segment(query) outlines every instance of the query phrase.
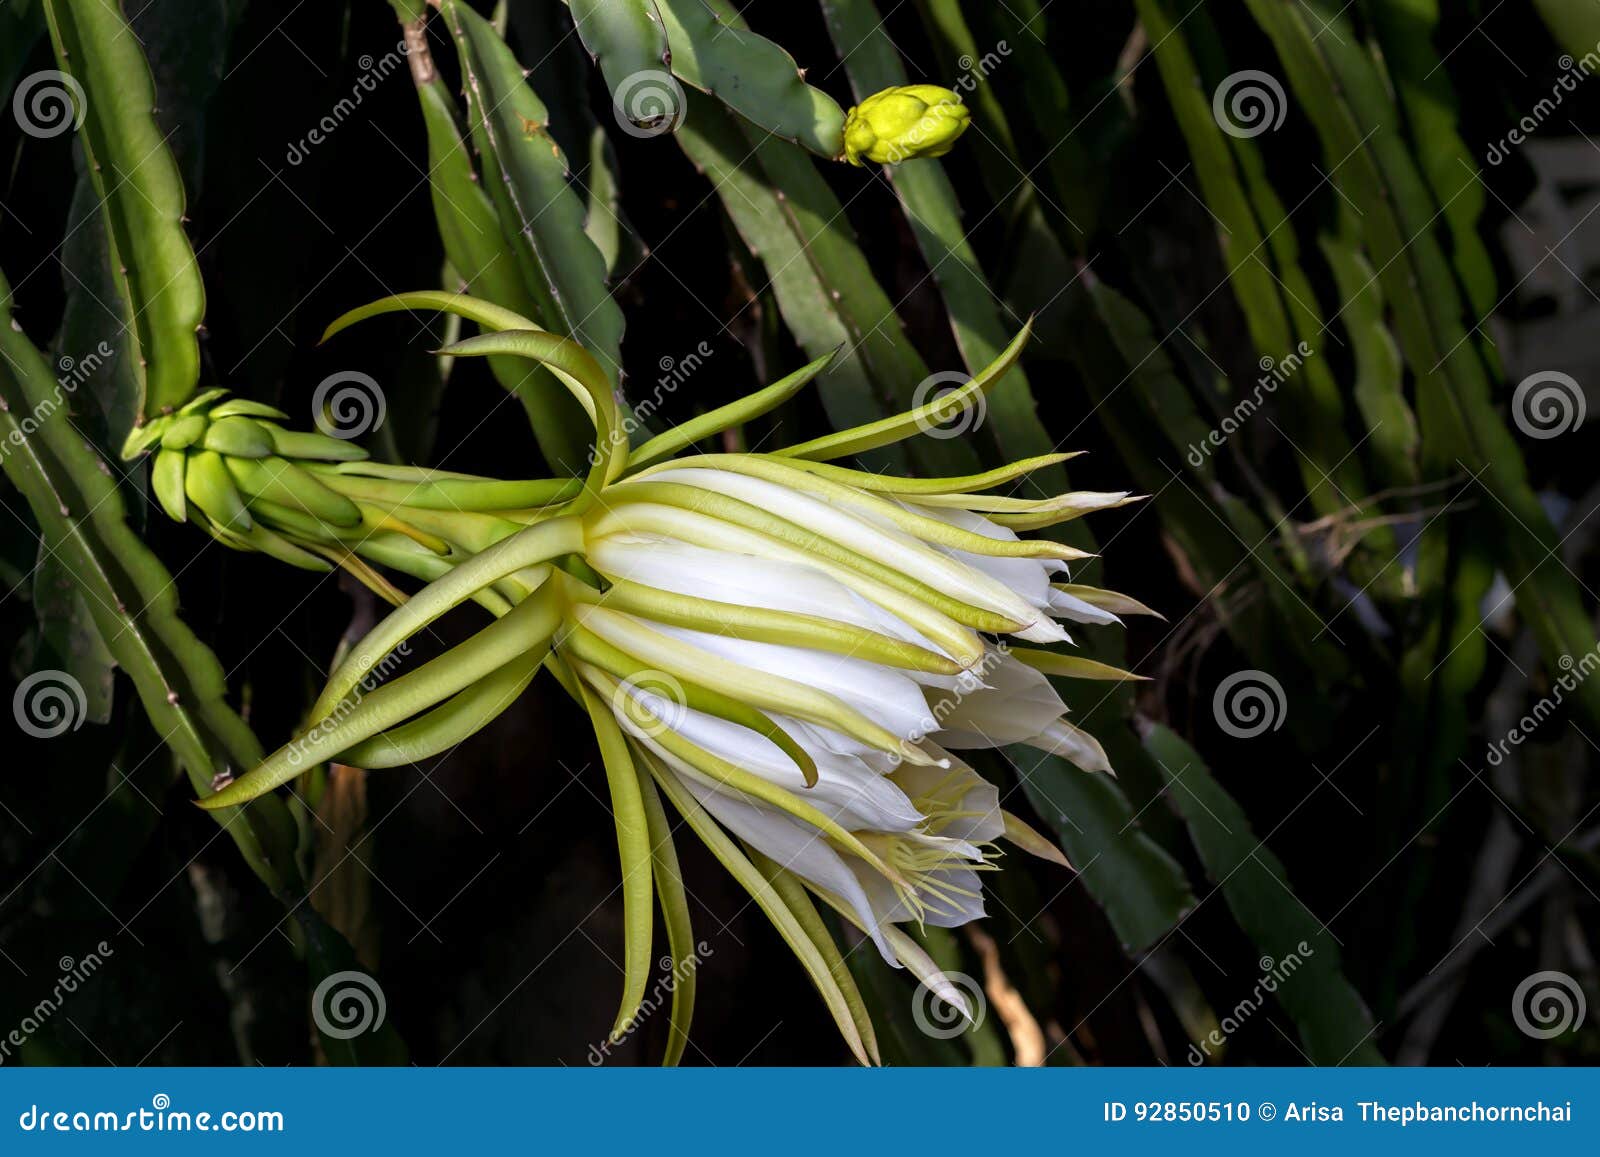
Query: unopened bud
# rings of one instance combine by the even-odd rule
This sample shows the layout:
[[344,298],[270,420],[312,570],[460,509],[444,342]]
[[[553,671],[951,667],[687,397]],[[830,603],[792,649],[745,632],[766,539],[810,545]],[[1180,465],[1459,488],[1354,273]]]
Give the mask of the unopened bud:
[[846,160],[859,167],[866,161],[892,165],[915,157],[938,157],[948,152],[968,125],[971,116],[958,93],[938,86],[922,84],[888,88],[871,96],[849,111],[844,126]]

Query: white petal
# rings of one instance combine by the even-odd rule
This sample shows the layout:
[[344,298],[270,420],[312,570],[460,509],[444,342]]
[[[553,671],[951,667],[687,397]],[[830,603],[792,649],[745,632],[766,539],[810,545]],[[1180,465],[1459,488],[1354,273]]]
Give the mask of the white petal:
[[974,1018],[966,996],[956,984],[949,979],[920,945],[901,929],[892,927],[888,935],[889,941],[905,967],[915,975],[921,983],[942,1000],[960,1011],[969,1022],[973,1022]]
[[904,672],[867,661],[791,646],[751,641],[652,622],[651,628],[735,663],[832,694],[869,719],[904,739],[923,732],[928,712],[921,687]]
[[987,653],[981,666],[989,687],[970,694],[941,696],[936,691],[927,692],[931,712],[942,724],[932,737],[939,743],[952,748],[987,748],[1034,740],[1067,711],[1066,705],[1043,674],[996,650]]
[[1096,739],[1087,732],[1063,720],[1057,720],[1044,729],[1038,737],[1024,741],[1034,747],[1065,758],[1081,769],[1090,772],[1114,773],[1105,751]]
[[1041,618],[1025,630],[1014,632],[1014,636],[1020,640],[1037,643],[1072,642],[1070,634],[1051,619]]
[[748,728],[675,704],[641,688],[628,688],[656,717],[669,722],[673,730],[695,745],[784,789],[852,831],[870,830],[900,832],[912,830],[923,818],[900,787],[853,757],[835,754],[816,744],[788,719],[777,715],[773,719],[811,755],[817,767],[817,784],[808,788],[798,767],[774,742]]
[[1078,622],[1104,625],[1122,622],[1116,615],[1070,594],[1051,588],[1049,594],[1049,609],[1051,614]]
[[[587,560],[604,575],[636,582],[660,590],[741,606],[815,616],[881,634],[941,654],[947,653],[893,614],[873,604],[828,575],[804,565],[723,552],[660,539],[609,536],[591,544]],[[958,677],[910,670],[904,673],[921,685],[953,688]]]
[[783,561],[730,553],[661,539],[609,536],[592,543],[587,557],[592,566],[607,576],[631,580],[657,589],[742,606],[811,615],[881,633],[937,651],[920,634],[887,611],[867,601],[831,577],[815,569]]
[[786,727],[798,738],[802,732],[809,741],[806,745],[809,751],[813,743],[818,747],[830,752],[859,759],[864,765],[880,774],[887,775],[905,762],[897,756],[881,751],[851,737],[831,729],[806,721],[785,717]]
[[[1051,589],[1051,581],[1054,574],[1067,568],[1061,560],[996,557],[941,547],[943,552],[962,563],[983,572],[1004,585],[1032,607],[1055,614],[1055,597],[1061,594]],[[905,502],[907,508],[970,532],[1003,541],[1019,541],[1019,536],[1014,531],[994,523],[979,513],[956,508],[921,507]],[[1014,633],[1018,638],[1034,642],[1071,641],[1066,631],[1048,620],[1040,620],[1028,629]]]
[[658,472],[651,479],[692,485],[744,501],[914,577],[965,603],[1025,621],[1033,619],[1032,608],[1003,582],[994,580],[983,568],[966,565],[951,552],[937,550],[901,530],[859,517],[856,513],[764,479],[718,470],[690,468]]
[[821,833],[774,809],[716,790],[685,776],[682,782],[721,824],[785,869],[841,897],[850,905],[888,963],[898,964],[865,892],[845,861],[827,842]]
[[913,596],[879,580],[766,535],[724,522],[712,516],[675,506],[644,502],[610,508],[595,517],[588,539],[591,551],[595,543],[614,537],[632,543],[655,535],[741,556],[782,560],[822,572],[876,605],[909,623],[929,638],[941,640],[937,648],[965,667],[982,654],[979,634]]
[[[927,906],[921,913],[921,922],[939,927],[956,927],[986,915],[978,872],[964,868],[953,868],[930,873],[935,879],[973,895],[963,895],[948,891],[939,896],[925,895],[922,899]],[[843,860],[856,877],[878,919],[884,923],[903,923],[917,921],[917,914],[911,910],[889,882],[869,866],[854,857]]]

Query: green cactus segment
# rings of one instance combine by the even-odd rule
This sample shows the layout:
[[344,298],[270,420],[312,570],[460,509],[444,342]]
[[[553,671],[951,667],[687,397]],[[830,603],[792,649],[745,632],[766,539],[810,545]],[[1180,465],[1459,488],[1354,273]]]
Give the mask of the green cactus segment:
[[[435,216],[446,257],[462,281],[463,292],[495,302],[522,316],[539,314],[539,304],[526,287],[517,266],[516,249],[507,246],[492,201],[477,178],[469,151],[458,127],[454,104],[443,80],[433,70],[416,88],[426,130],[431,193]],[[590,428],[582,410],[548,371],[516,358],[496,357],[488,363],[498,382],[522,404],[545,460],[555,468],[559,462],[581,462]]]
[[[512,246],[527,292],[540,304],[536,319],[549,329],[576,341],[594,354],[614,387],[620,379],[621,312],[609,294],[603,256],[584,230],[585,204],[570,184],[566,160],[547,130],[548,111],[524,79],[522,68],[490,23],[453,0],[444,5],[460,52],[470,111],[472,139],[483,159],[488,187],[507,242]],[[582,456],[564,463],[571,468]]]
[[[995,85],[979,82],[967,89],[973,100],[972,110],[981,127],[979,150],[987,165],[994,164],[997,171],[984,177],[990,188],[1005,191],[995,199],[1009,203],[1019,189],[1024,169],[1031,178],[1033,163],[1017,166],[1021,157]],[[916,7],[928,38],[934,46],[937,59],[954,62],[964,68],[982,67],[985,60],[994,58],[985,50],[995,46],[1004,54],[1016,49],[986,36],[981,44],[968,22],[959,0],[917,0]],[[1010,4],[1001,6],[1023,25],[1017,39],[1037,42],[1046,25],[1043,12],[1029,12],[1029,4],[1011,0]],[[1053,105],[1043,112],[1052,119],[1065,116],[1065,106]],[[1050,59],[1052,69],[1057,61]]]
[[602,257],[608,278],[614,276],[625,252],[634,263],[642,259],[643,245],[624,220],[614,151],[604,129],[597,125],[590,130],[587,182],[586,232]]
[[1203,195],[1220,228],[1219,244],[1233,290],[1246,319],[1254,347],[1269,372],[1293,356],[1298,366],[1283,392],[1290,437],[1298,449],[1296,456],[1315,511],[1327,515],[1347,507],[1347,495],[1366,494],[1358,459],[1342,435],[1343,409],[1339,389],[1323,351],[1326,330],[1308,279],[1300,268],[1296,234],[1264,173],[1255,141],[1224,134],[1213,108],[1212,90],[1203,79],[1195,54],[1214,43],[1216,34],[1202,15],[1182,29],[1163,0],[1138,0],[1139,13],[1156,46],[1155,58],[1170,101],[1193,158]]
[[[7,304],[11,290],[0,275],[0,441],[11,449],[1,460],[6,475],[27,502],[38,527],[41,551],[47,552],[58,575],[69,581],[92,619],[98,638],[128,677],[148,719],[202,800],[215,792],[216,785],[261,763],[264,752],[250,727],[227,702],[223,665],[180,617],[176,579],[132,528],[116,475],[65,413],[53,410],[61,398],[50,366],[14,324]],[[297,859],[299,833],[288,803],[276,796],[212,810],[210,814],[237,847],[245,863],[288,912],[313,977],[329,974],[354,963],[352,948],[306,901],[306,887]],[[393,1063],[404,1056],[391,1026],[342,1045],[346,1053],[367,1063]],[[19,422],[28,414],[52,417],[25,430]],[[171,495],[171,470],[162,487]]]
[[[680,145],[717,191],[737,233],[765,268],[782,317],[804,352],[814,359],[854,344],[854,332],[841,313],[841,302],[834,298],[784,214],[773,189],[750,153],[750,146],[735,120],[708,98],[689,95],[688,115],[676,136]],[[894,407],[877,392],[863,359],[850,349],[817,378],[818,390],[831,423],[840,429],[861,425],[894,413]],[[900,447],[890,447],[874,461],[905,473],[906,456]]]
[[[1409,128],[1408,139],[1449,230],[1452,260],[1474,312],[1484,316],[1496,307],[1496,279],[1492,261],[1477,228],[1487,202],[1487,189],[1478,176],[1480,164],[1460,136],[1459,113],[1453,85],[1434,44],[1440,18],[1440,0],[1386,0],[1363,10],[1377,35],[1385,65]],[[1592,50],[1595,40],[1590,41],[1584,51]]]
[[753,124],[825,158],[838,159],[844,155],[844,111],[829,95],[807,84],[793,57],[777,44],[749,31],[736,9],[725,0],[657,0],[672,52],[672,72],[683,82],[714,97]]
[[1381,284],[1360,248],[1359,229],[1352,213],[1344,213],[1345,223],[1337,235],[1321,237],[1321,247],[1343,302],[1341,317],[1353,348],[1355,371],[1353,395],[1370,437],[1363,447],[1379,484],[1393,489],[1414,486],[1419,482],[1418,464],[1419,436],[1416,420],[1403,391],[1404,363],[1388,326]]
[[[1176,483],[1149,431],[1161,430],[1179,455],[1203,443],[1208,431],[1149,319],[1125,297],[1087,273],[1064,298],[1068,308],[1065,338],[1120,456],[1143,487],[1160,494],[1167,511],[1166,524],[1207,585],[1216,586],[1243,566],[1258,576],[1266,601],[1290,630],[1270,630],[1267,618],[1241,613],[1233,636],[1258,667],[1280,673],[1303,665],[1334,680],[1348,673],[1338,649],[1314,643],[1323,623],[1296,594],[1294,580],[1275,551],[1240,545],[1282,540],[1245,505],[1222,490],[1210,460],[1195,468],[1199,485],[1182,480]],[[1136,383],[1136,389],[1123,393],[1122,382]]]
[[600,70],[619,114],[636,124],[645,123],[652,114],[647,110],[637,119],[627,107],[630,93],[644,75],[669,69],[672,59],[667,33],[655,0],[568,0],[572,18],[580,40]]
[[[1520,447],[1492,405],[1488,369],[1464,322],[1464,302],[1450,260],[1432,230],[1439,211],[1396,128],[1397,116],[1370,56],[1336,7],[1318,0],[1293,10],[1267,0],[1249,0],[1251,12],[1271,39],[1337,170],[1336,180],[1361,213],[1367,245],[1393,315],[1399,345],[1414,376],[1426,478],[1446,478],[1468,470],[1487,495],[1479,514],[1493,530],[1498,555],[1521,613],[1534,632],[1547,663],[1591,649],[1595,635],[1572,577],[1559,562],[1557,534],[1528,481]],[[1600,683],[1583,682],[1574,700],[1589,725],[1600,726]],[[1331,21],[1328,32],[1320,32],[1322,20]]]
[[[101,638],[131,680],[153,727],[164,738],[200,796],[210,795],[214,778],[225,771],[242,772],[260,761],[263,751],[246,723],[226,704],[223,670],[218,660],[179,617],[173,577],[126,522],[127,512],[114,474],[64,414],[54,411],[60,400],[51,368],[15,325],[8,309],[9,285],[0,282],[0,439],[12,450],[2,457],[5,474],[28,503],[39,526],[42,547],[58,559],[83,596]],[[299,885],[291,838],[292,825],[280,800],[261,800],[242,811],[233,808],[215,814],[254,871],[274,892],[285,896]],[[55,414],[26,434],[18,421],[27,414]]]
[[[844,209],[811,159],[784,141],[768,138],[757,146],[756,157],[778,195],[779,210],[848,327],[854,354],[863,360],[884,401],[884,413],[892,415],[912,409],[944,392],[930,381],[930,368],[906,336],[903,323],[849,228]],[[920,438],[906,448],[919,472],[931,474],[962,474],[976,471],[981,465],[971,443],[964,437]],[[957,386],[964,374],[941,367],[941,372],[955,372]],[[973,418],[971,424],[981,424],[981,415]]]
[[80,140],[106,225],[111,273],[122,297],[123,318],[137,349],[129,361],[139,381],[141,419],[166,413],[192,396],[199,377],[198,329],[204,316],[205,294],[196,259],[183,227],[185,194],[178,166],[154,117],[155,86],[138,40],[122,16],[118,5],[101,0],[45,0],[44,8],[58,63],[82,89]]
[[[962,212],[954,187],[941,166],[927,160],[911,161],[887,170],[919,247],[946,304],[954,336],[968,370],[974,372],[996,360],[1024,319],[1002,315],[1003,305],[991,288],[962,226]],[[906,79],[900,56],[886,33],[879,13],[871,0],[823,0],[829,28],[854,91],[867,94],[903,85]],[[1011,368],[988,396],[986,431],[998,443],[999,457],[1008,460],[1049,455],[1056,447],[1038,419],[1032,389],[1020,362]],[[1027,493],[1061,493],[1070,489],[1065,470],[1053,464],[1040,470],[1037,478],[1028,484]],[[1069,529],[1063,539],[1092,553],[1094,547],[1087,530],[1080,526]]]
[[1312,947],[1289,982],[1281,984],[1273,995],[1294,1022],[1311,1064],[1319,1065],[1383,1065],[1384,1057],[1370,1039],[1376,1030],[1369,1010],[1342,972],[1338,939],[1310,913],[1291,888],[1285,866],[1252,829],[1247,815],[1223,790],[1194,749],[1169,728],[1155,723],[1146,727],[1145,745],[1161,770],[1173,806],[1187,826],[1194,848],[1243,930],[1267,959],[1278,960],[1302,941]]
[[1573,56],[1580,59],[1594,50],[1600,42],[1600,8],[1567,0],[1534,0],[1534,6],[1551,34],[1558,44]]
[[[934,395],[922,387],[929,379],[928,367],[904,335],[901,321],[846,224],[842,206],[809,157],[789,143],[748,131],[706,99],[689,93],[689,115],[677,136],[690,158],[709,177],[737,231],[768,272],[783,318],[809,357],[821,357],[842,344],[848,348],[816,381],[833,426],[850,429],[910,410]],[[963,438],[927,438],[902,448],[886,447],[871,460],[876,464],[904,466],[908,461],[927,474],[966,474],[979,469],[976,454]]]

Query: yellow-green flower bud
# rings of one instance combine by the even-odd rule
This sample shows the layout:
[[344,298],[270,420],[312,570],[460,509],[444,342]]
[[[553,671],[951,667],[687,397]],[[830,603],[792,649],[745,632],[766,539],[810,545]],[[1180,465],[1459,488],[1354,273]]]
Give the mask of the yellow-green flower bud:
[[884,164],[896,164],[915,157],[938,157],[948,152],[970,122],[970,114],[958,93],[935,85],[921,84],[888,88],[869,97],[848,111],[844,127],[846,160],[860,167],[864,160]]

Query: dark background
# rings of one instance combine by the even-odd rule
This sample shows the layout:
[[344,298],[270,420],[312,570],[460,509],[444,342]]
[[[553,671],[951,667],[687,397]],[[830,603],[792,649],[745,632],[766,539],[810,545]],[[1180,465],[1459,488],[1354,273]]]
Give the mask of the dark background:
[[[1472,735],[1460,767],[1435,784],[1395,776],[1394,659],[1380,636],[1342,630],[1357,675],[1327,702],[1295,700],[1285,729],[1246,743],[1220,733],[1211,715],[1211,688],[1244,663],[1145,507],[1099,516],[1109,586],[1135,594],[1184,628],[1133,619],[1128,652],[1155,681],[1140,689],[1139,710],[1188,736],[1286,865],[1300,900],[1339,937],[1345,973],[1372,1010],[1386,1057],[1446,1064],[1593,1062],[1600,1053],[1592,1027],[1549,1046],[1515,1031],[1510,993],[1538,967],[1564,967],[1595,993],[1593,920],[1600,877],[1593,851],[1547,850],[1594,802],[1594,745],[1563,713],[1519,753],[1524,793],[1510,800],[1478,786],[1489,716],[1515,718],[1538,685],[1537,660],[1515,622],[1488,623],[1489,665],[1464,704]],[[190,230],[209,290],[202,379],[307,415],[312,387],[333,371],[357,368],[386,383],[396,413],[439,338],[400,318],[369,323],[319,349],[320,329],[341,311],[390,291],[438,285],[441,257],[427,192],[423,132],[403,67],[298,166],[285,153],[399,36],[386,4],[154,0],[132,19],[153,60],[190,196]],[[0,776],[0,971],[5,1027],[54,983],[54,962],[106,940],[115,950],[101,976],[29,1043],[29,1063],[280,1064],[313,1060],[305,977],[275,905],[201,814],[119,676],[111,720],[47,742],[9,735]],[[391,1020],[416,1063],[580,1064],[609,1024],[619,982],[614,838],[587,721],[543,678],[515,709],[434,768],[375,773],[368,784],[362,924],[377,957]],[[1009,856],[991,934],[1003,946],[1056,1062],[1180,1063],[1188,1041],[1175,993],[1199,991],[1221,1015],[1238,998],[1257,954],[1220,902],[1203,902],[1154,959],[1130,961],[1089,892],[1064,872]],[[714,353],[665,409],[675,420],[737,396],[802,362],[706,181],[670,141],[614,133],[627,219],[638,236],[614,283],[627,318],[625,367],[646,394],[659,362],[708,341]],[[1216,236],[1152,61],[1078,128],[1103,165],[1097,275],[1144,303],[1165,333],[1183,319],[1228,376],[1250,382],[1257,357],[1224,277]],[[364,591],[225,550],[149,508],[147,537],[177,578],[186,619],[216,650],[250,722],[270,748],[294,729],[344,632],[374,610]],[[1522,152],[1481,174],[1491,194],[1481,224],[1504,296],[1491,325],[1513,383],[1530,356],[1578,375],[1594,367],[1596,225],[1552,229],[1571,273],[1532,277],[1502,240],[1515,211],[1583,215],[1600,183],[1600,148],[1589,148],[1600,88],[1590,81],[1539,134],[1577,148],[1565,178],[1554,182]],[[708,943],[689,1063],[842,1063],[848,1056],[803,974],[756,909],[692,838],[679,841]],[[79,184],[71,136],[35,141],[0,116],[0,262],[17,290],[16,316],[44,347],[83,298],[67,234]],[[1526,4],[1448,3],[1437,35],[1469,148],[1482,149],[1548,90],[1559,51]],[[941,304],[888,184],[875,169],[825,166],[865,251],[930,367],[960,365]],[[428,464],[512,478],[544,470],[521,414],[479,364],[456,364],[432,445],[408,448]],[[1420,1053],[1404,1052],[1417,1005],[1403,1003],[1460,938],[1463,907],[1484,857],[1504,857],[1509,882],[1543,881],[1529,904],[1490,922]],[[1065,351],[1042,329],[1029,366],[1045,426],[1093,455],[1073,480],[1091,490],[1127,484]],[[543,95],[585,93],[602,119],[610,101],[572,36],[560,4],[514,0],[510,38]],[[1134,23],[1128,4],[1052,5],[1050,55],[1093,101],[1110,86]],[[1,529],[9,593],[0,604],[0,651],[17,656],[3,690],[28,671],[37,619],[23,579],[34,563],[27,508],[7,485]],[[1594,427],[1524,449],[1557,518],[1594,506]],[[745,17],[811,67],[809,81],[852,103],[820,16],[806,5],[751,5]],[[1317,191],[1318,143],[1294,110],[1270,157],[1286,205]],[[1233,1063],[1302,1063],[1278,1010],[1268,1007],[1229,1040]],[[1263,426],[1225,470],[1292,478],[1293,454]],[[907,4],[887,24],[920,79],[947,73]],[[1019,259],[1003,221],[991,217],[972,238],[996,284]],[[1261,34],[1224,4],[1209,5],[1237,59],[1274,59]],[[945,161],[972,219],[988,207],[971,140]],[[651,1063],[667,1026],[656,1017],[610,1063]],[[783,418],[785,438],[825,427],[820,407],[808,395]],[[1587,532],[1568,543],[1570,565],[1588,582],[1594,562]],[[882,990],[885,1005],[910,1004],[910,984],[893,975]],[[1337,209],[1323,186],[1306,227]],[[48,44],[37,44],[24,70],[51,67]],[[1188,341],[1168,350],[1182,367],[1198,360]],[[1185,846],[1199,897],[1213,888]],[[1194,983],[1163,980],[1179,966]]]

